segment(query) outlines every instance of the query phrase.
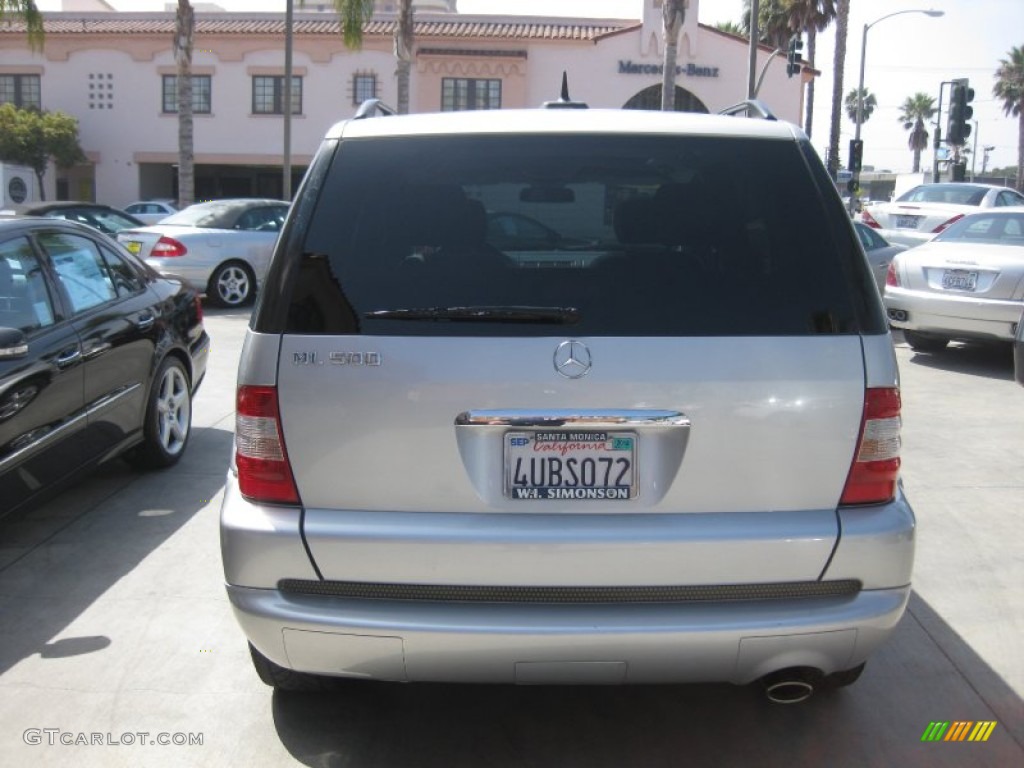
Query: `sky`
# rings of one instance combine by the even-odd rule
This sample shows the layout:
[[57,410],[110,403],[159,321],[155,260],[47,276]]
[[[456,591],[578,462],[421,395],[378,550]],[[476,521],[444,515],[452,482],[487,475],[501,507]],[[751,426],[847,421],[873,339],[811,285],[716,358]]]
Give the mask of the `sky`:
[[[937,98],[941,82],[967,77],[976,94],[972,105],[977,123],[967,144],[972,148],[977,140],[976,169],[980,174],[984,147],[990,147],[988,170],[1017,164],[1018,118],[1005,115],[1001,103],[992,94],[995,70],[1013,47],[1024,46],[1024,0],[851,0],[843,94],[857,88],[864,26],[871,23],[867,36],[865,87],[879,102],[874,114],[862,126],[865,165],[899,172],[912,170],[912,154],[907,146],[908,133],[898,119],[901,103],[919,91]],[[644,0],[458,0],[459,12],[603,18],[640,18]],[[812,141],[823,158],[828,141],[833,82],[834,25],[819,36],[815,67],[822,73],[816,83]],[[712,25],[724,21],[740,22],[743,0],[703,0],[699,4],[699,22]],[[212,0],[230,11],[283,11],[286,0]],[[106,0],[120,11],[161,11],[169,0]],[[853,138],[854,124],[844,115],[841,120],[840,153],[845,163],[849,139]],[[882,19],[901,10],[942,9],[944,16],[936,18],[910,13]],[[41,10],[59,10],[61,0],[38,0]],[[922,156],[922,167],[931,167],[931,149]],[[943,96],[944,106],[948,104],[948,85]],[[776,66],[784,66],[786,60],[778,58]],[[307,0],[308,5],[317,5],[319,0]]]

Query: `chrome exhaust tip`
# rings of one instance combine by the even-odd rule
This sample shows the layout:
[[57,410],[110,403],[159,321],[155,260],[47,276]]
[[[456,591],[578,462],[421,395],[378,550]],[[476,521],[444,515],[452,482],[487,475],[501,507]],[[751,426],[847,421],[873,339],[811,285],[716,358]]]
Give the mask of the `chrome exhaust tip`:
[[815,690],[817,680],[821,679],[821,674],[816,670],[794,668],[779,670],[760,679],[766,696],[772,703],[781,704],[796,704],[804,702],[812,696]]

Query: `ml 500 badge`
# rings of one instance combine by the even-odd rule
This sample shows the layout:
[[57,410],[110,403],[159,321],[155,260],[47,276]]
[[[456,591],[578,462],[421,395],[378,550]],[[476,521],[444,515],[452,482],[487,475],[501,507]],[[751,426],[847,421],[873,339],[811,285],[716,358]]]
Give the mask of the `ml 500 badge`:
[[[327,359],[333,365],[362,366],[380,366],[383,358],[379,352],[330,352]],[[311,366],[324,364],[323,356],[316,352],[294,352],[293,357],[293,366]]]

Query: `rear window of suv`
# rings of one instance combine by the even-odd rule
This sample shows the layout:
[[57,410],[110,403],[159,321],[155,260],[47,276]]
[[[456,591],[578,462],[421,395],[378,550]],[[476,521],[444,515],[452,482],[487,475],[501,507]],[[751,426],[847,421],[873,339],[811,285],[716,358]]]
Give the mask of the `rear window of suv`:
[[305,235],[297,270],[288,269],[287,332],[308,334],[545,336],[549,335],[632,336],[797,335],[858,332],[857,307],[851,275],[852,232],[839,231],[797,142],[697,136],[517,135],[418,136],[342,140],[332,160]]

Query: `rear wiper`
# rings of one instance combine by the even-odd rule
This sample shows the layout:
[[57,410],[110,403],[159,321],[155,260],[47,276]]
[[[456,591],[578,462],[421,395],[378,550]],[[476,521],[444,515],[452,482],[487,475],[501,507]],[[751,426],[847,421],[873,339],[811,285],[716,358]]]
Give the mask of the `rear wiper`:
[[536,323],[573,324],[579,321],[579,311],[575,308],[516,306],[455,306],[450,307],[405,308],[374,310],[363,314],[366,319],[420,320],[440,321]]

